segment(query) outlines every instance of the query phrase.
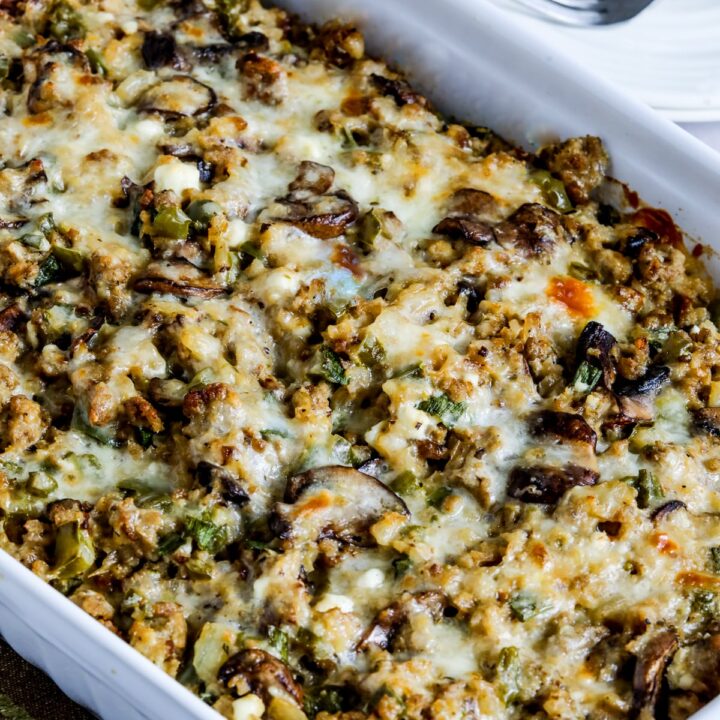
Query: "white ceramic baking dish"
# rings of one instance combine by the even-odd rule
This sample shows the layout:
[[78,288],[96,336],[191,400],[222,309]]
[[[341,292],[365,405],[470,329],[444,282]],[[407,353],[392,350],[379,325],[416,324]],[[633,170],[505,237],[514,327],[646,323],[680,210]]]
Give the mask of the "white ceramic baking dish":
[[[720,249],[720,157],[678,128],[578,66],[558,48],[548,46],[543,39],[518,28],[486,0],[280,0],[283,5],[314,21],[333,16],[360,21],[372,49],[406,70],[437,106],[463,120],[491,126],[519,144],[532,145],[547,138],[591,133],[603,137],[612,155],[614,175],[629,183],[648,203],[667,208],[690,235]],[[18,652],[48,673],[67,694],[107,720],[195,720],[219,718],[215,712],[6,554],[0,552],[0,632]],[[720,701],[714,702],[697,715],[698,720],[720,719]]]

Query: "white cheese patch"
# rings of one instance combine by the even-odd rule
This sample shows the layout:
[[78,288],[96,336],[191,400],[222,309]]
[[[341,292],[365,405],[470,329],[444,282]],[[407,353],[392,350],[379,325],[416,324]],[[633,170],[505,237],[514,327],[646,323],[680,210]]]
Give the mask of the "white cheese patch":
[[380,568],[371,568],[358,577],[357,586],[364,589],[372,589],[380,587],[385,580],[385,574]]
[[354,605],[354,601],[349,597],[344,595],[325,593],[315,605],[315,609],[319,612],[324,613],[334,609],[339,609],[341,612],[346,613],[352,612]]
[[189,189],[194,189],[196,190],[200,188],[200,176],[199,171],[196,165],[189,163],[183,162],[177,158],[164,156],[161,160],[160,164],[155,168],[153,176],[156,191],[171,190],[181,197],[184,190]]
[[265,705],[259,696],[251,693],[237,699],[232,703],[233,713],[233,720],[261,720],[265,711]]

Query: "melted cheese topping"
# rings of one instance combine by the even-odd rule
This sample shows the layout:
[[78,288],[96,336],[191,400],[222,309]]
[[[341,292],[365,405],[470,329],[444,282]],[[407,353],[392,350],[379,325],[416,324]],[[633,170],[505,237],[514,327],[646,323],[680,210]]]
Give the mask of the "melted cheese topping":
[[717,694],[720,570],[719,333],[708,308],[714,292],[699,259],[686,252],[667,213],[599,202],[618,188],[605,175],[607,158],[597,138],[575,138],[530,156],[488,131],[447,123],[398,75],[364,54],[361,34],[337,23],[314,29],[252,0],[176,4],[128,0],[44,0],[0,9],[0,407],[2,546],[230,719],[503,718],[652,717],[660,686],[670,718],[685,717]]

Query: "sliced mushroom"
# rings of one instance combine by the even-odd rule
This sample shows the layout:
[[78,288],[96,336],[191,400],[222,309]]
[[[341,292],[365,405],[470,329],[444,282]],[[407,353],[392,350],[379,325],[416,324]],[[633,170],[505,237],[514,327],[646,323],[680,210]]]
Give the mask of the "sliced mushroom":
[[32,52],[32,56],[34,60],[38,59],[41,63],[53,56],[58,60],[71,63],[73,66],[86,72],[90,72],[90,64],[87,55],[72,44],[68,43],[61,43],[53,39],[42,45],[38,45]]
[[495,221],[498,210],[498,205],[495,199],[490,193],[474,188],[462,188],[454,193],[451,199],[450,208],[450,217],[459,216],[471,217],[489,222]]
[[269,40],[267,36],[261,32],[257,31],[250,31],[240,35],[233,40],[233,45],[246,49],[261,50],[265,50],[269,48]]
[[158,113],[170,119],[182,117],[198,116],[211,110],[217,102],[217,98],[213,89],[187,75],[177,75],[150,88],[141,96],[138,107],[141,112]]
[[191,264],[183,262],[153,262],[147,266],[144,276],[135,281],[134,288],[137,292],[149,294],[168,294],[188,298],[195,297],[207,299],[216,297],[225,293],[226,289],[218,286]]
[[595,471],[588,468],[572,464],[567,464],[563,467],[555,467],[540,465],[528,467],[517,467],[513,469],[510,475],[508,490],[508,495],[525,503],[554,504],[558,502],[567,491],[577,486],[593,486],[599,481],[599,474]]
[[68,351],[69,355],[74,356],[78,351],[90,349],[100,329],[104,324],[104,318],[100,317],[96,317],[91,319],[87,328],[71,341]]
[[644,246],[648,243],[657,243],[659,239],[657,234],[651,230],[641,227],[636,227],[631,235],[629,235],[621,244],[622,253],[631,258],[636,258]]
[[507,248],[516,248],[527,257],[548,255],[557,244],[566,238],[561,216],[557,213],[542,205],[535,203],[526,203],[519,208],[511,216],[494,228],[495,237],[500,245]]
[[495,239],[494,232],[488,223],[494,221],[497,210],[497,203],[490,193],[471,188],[464,188],[455,192],[451,199],[448,216],[433,228],[433,232],[455,239],[462,239],[474,245],[486,245]]
[[535,435],[549,435],[561,441],[566,440],[590,444],[595,450],[597,439],[597,434],[584,419],[582,415],[548,410],[543,410],[533,418],[531,425],[532,430]]
[[625,424],[646,423],[652,421],[654,416],[652,404],[644,397],[618,396],[617,400],[620,410],[619,417]]
[[468,218],[458,217],[448,217],[444,219],[433,228],[433,233],[443,235],[455,239],[461,239],[473,245],[484,246],[492,242],[495,238],[492,228],[488,225],[482,222]]
[[636,398],[641,397],[650,397],[658,392],[661,387],[669,380],[670,374],[670,369],[665,366],[651,366],[643,377],[633,380],[628,380],[620,377],[615,383],[613,387],[615,394],[619,396]]
[[695,426],[699,430],[716,437],[720,437],[720,408],[704,408],[694,411],[693,416]]
[[339,192],[303,202],[294,202],[290,200],[281,200],[278,204],[284,210],[284,214],[276,216],[275,220],[287,222],[297,227],[306,233],[320,239],[333,239],[343,234],[347,228],[357,220],[358,214],[358,207],[354,200],[344,191]]
[[22,227],[29,222],[27,218],[0,218],[0,229],[7,229],[11,230],[18,229]]
[[49,111],[55,107],[70,107],[70,100],[58,91],[58,83],[62,69],[60,63],[47,62],[40,69],[36,78],[30,86],[27,95],[27,109],[30,114],[38,114]]
[[72,45],[59,43],[53,40],[33,50],[31,57],[34,65],[34,74],[26,68],[27,78],[32,80],[27,96],[27,109],[32,114],[38,114],[59,107],[71,107],[74,102],[72,90],[74,86],[71,75],[89,72],[90,68],[87,56]]
[[426,100],[423,96],[413,90],[411,86],[406,81],[399,79],[390,79],[378,74],[371,74],[370,79],[381,94],[392,98],[398,106],[413,105],[426,106]]
[[289,189],[292,194],[293,199],[303,200],[298,194],[301,190],[304,194],[308,192],[317,195],[322,195],[329,191],[333,184],[335,177],[335,172],[332,167],[309,161],[304,161],[300,163],[297,177],[289,184]]
[[650,516],[653,521],[658,521],[664,519],[678,510],[687,509],[687,507],[685,503],[679,500],[671,500],[653,510]]
[[603,372],[603,383],[608,388],[612,388],[616,375],[616,371],[613,354],[617,345],[616,339],[599,322],[591,321],[584,328],[578,340],[576,352],[576,358],[578,366],[584,361]]
[[247,504],[250,500],[250,496],[238,477],[231,473],[228,469],[207,461],[201,461],[196,468],[196,476],[201,485],[207,486],[215,481],[219,482],[223,490],[223,495],[225,499],[241,506]]
[[388,512],[394,512],[406,516],[410,514],[405,502],[384,484],[375,478],[352,468],[340,466],[328,466],[314,469],[290,478],[285,489],[284,502],[276,504],[270,518],[270,529],[281,539],[314,541],[321,538],[331,537],[350,544],[365,546],[375,544],[369,532],[370,527]]
[[375,458],[370,460],[369,460],[358,467],[359,471],[374,478],[379,479],[389,472],[390,472],[390,467],[384,459],[380,458]]
[[235,689],[240,696],[251,692],[261,697],[265,703],[269,704],[273,698],[279,695],[288,697],[301,706],[303,701],[303,690],[301,685],[296,681],[290,668],[283,662],[266,651],[256,648],[246,648],[231,656],[220,668],[218,672],[218,681],[230,689]]
[[678,638],[675,630],[669,629],[660,632],[648,641],[637,660],[633,677],[633,693],[632,716],[638,718],[654,718],[657,701],[664,674],[667,667],[678,647]]
[[176,42],[174,37],[171,33],[152,31],[145,33],[143,44],[141,49],[141,53],[147,69],[155,69],[170,65],[177,69],[181,69],[183,64],[178,54]]
[[220,62],[222,58],[230,55],[237,51],[237,46],[227,43],[212,43],[212,44],[201,46],[192,46],[190,49],[192,56],[201,62],[216,64]]
[[358,650],[362,651],[374,646],[384,649],[391,648],[394,639],[412,614],[416,612],[427,613],[434,623],[440,620],[445,609],[448,605],[448,598],[443,594],[436,591],[425,591],[405,595],[378,613],[369,627],[363,635],[357,646]]

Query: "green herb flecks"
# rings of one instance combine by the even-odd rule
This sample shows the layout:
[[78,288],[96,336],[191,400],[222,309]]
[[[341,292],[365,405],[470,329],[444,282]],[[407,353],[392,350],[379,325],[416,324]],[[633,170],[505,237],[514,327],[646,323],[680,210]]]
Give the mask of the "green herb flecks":
[[540,614],[548,609],[548,605],[541,603],[536,597],[529,593],[523,591],[515,594],[511,597],[508,603],[510,609],[513,616],[522,622],[525,622]]
[[577,370],[573,379],[572,384],[575,391],[582,394],[590,393],[598,384],[602,377],[602,371],[586,361],[582,361]]
[[202,200],[197,200],[190,203],[186,210],[187,216],[191,219],[193,232],[201,233],[206,232],[209,227],[213,217],[223,212],[222,208],[216,203],[212,201]]
[[416,476],[411,471],[403,471],[391,482],[391,488],[397,493],[404,496],[408,496],[420,491],[422,488],[422,484]]
[[709,552],[710,558],[710,565],[713,572],[720,575],[720,546],[715,546],[710,548]]
[[511,646],[501,649],[495,671],[501,698],[505,705],[509,705],[518,698],[519,691],[520,667],[518,649],[516,647]]
[[88,59],[91,69],[93,73],[105,77],[108,73],[108,69],[102,55],[97,51],[91,48],[85,51],[85,53]]
[[34,282],[35,287],[41,287],[55,281],[60,277],[62,270],[60,263],[54,254],[49,254],[40,266]]
[[287,663],[289,659],[289,638],[286,632],[275,626],[270,626],[268,629],[268,637],[271,645],[279,654],[280,658]]
[[178,533],[170,533],[162,538],[158,543],[157,549],[160,555],[167,555],[173,553],[184,544],[185,540],[183,536]]
[[338,355],[329,346],[323,346],[320,351],[320,373],[328,382],[339,385],[346,385],[348,381],[343,365]]
[[441,394],[422,401],[417,404],[417,408],[440,419],[443,424],[449,428],[453,427],[464,413],[467,405],[463,402],[454,402],[446,394]]
[[440,486],[429,493],[427,500],[428,504],[429,505],[436,508],[440,508],[444,502],[452,493],[452,489],[445,486]]
[[392,565],[394,570],[395,578],[399,578],[405,575],[409,571],[413,564],[411,560],[407,555],[404,554],[396,558],[392,561]]
[[186,536],[191,537],[196,543],[198,548],[214,554],[220,551],[226,546],[228,541],[227,534],[225,527],[217,525],[210,520],[204,517],[189,517],[186,521]]
[[153,446],[153,441],[155,437],[155,433],[145,428],[136,428],[135,433],[137,442],[145,449],[147,449]]
[[67,3],[61,0],[52,5],[47,15],[47,21],[45,33],[62,43],[66,43],[71,40],[81,39],[85,36],[86,28],[81,15],[72,7]]

